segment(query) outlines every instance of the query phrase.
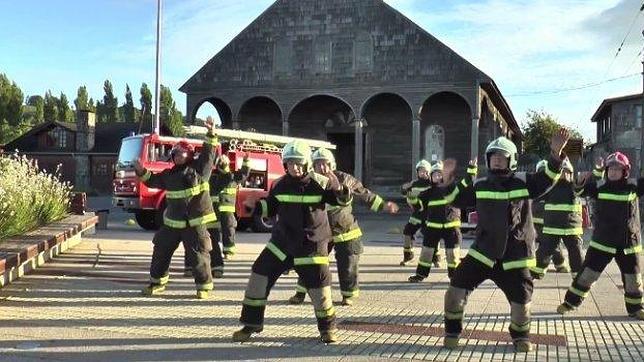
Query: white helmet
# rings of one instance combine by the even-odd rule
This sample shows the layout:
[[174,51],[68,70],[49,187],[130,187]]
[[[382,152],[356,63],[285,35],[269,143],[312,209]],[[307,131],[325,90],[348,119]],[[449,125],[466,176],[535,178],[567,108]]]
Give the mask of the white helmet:
[[309,146],[306,142],[299,140],[295,140],[285,145],[282,151],[282,161],[284,164],[289,160],[297,160],[309,166],[311,165],[311,151]]
[[332,170],[336,170],[337,165],[336,164],[335,158],[333,154],[330,150],[323,148],[318,148],[312,155],[312,161],[322,160],[327,162],[329,163]]
[[415,168],[417,172],[420,168],[423,168],[429,172],[430,171],[432,167],[430,163],[427,161],[423,159],[424,160],[421,160],[417,163]]
[[441,161],[436,161],[431,167],[430,173],[438,172],[442,172],[443,170],[443,162]]
[[224,154],[223,154],[219,156],[217,160],[217,168],[221,169],[225,169],[229,167],[230,163],[230,160],[228,156]]

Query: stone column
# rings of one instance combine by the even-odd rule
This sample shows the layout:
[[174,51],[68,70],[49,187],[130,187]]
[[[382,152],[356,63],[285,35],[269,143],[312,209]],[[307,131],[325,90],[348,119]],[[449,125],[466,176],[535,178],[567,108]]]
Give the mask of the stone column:
[[471,127],[471,148],[470,159],[474,159],[473,158],[478,156],[479,138],[479,120],[481,120],[477,117],[473,117],[475,118],[472,118]]
[[354,169],[354,175],[358,180],[362,181],[363,175],[362,176],[363,166],[363,120],[356,120],[355,125],[355,152],[354,160],[355,158]]
[[420,127],[421,123],[420,119],[414,119],[412,122],[412,171],[411,169],[412,175],[413,180],[416,176],[415,164],[421,159],[420,151],[421,147],[420,141],[421,143]]
[[282,122],[282,136],[288,136],[289,134],[289,123],[287,119],[283,119]]

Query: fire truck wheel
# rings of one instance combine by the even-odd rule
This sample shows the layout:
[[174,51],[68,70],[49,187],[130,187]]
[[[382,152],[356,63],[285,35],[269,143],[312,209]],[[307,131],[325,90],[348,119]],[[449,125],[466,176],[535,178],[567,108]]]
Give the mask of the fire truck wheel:
[[253,215],[253,221],[251,227],[254,232],[262,233],[266,233],[271,232],[273,224],[273,220],[269,218],[261,217],[261,215]]
[[161,226],[157,224],[156,211],[154,210],[140,210],[135,213],[135,218],[139,226],[146,230],[156,230]]
[[237,225],[236,230],[239,231],[246,231],[251,225],[252,220],[249,218],[241,218],[237,220]]

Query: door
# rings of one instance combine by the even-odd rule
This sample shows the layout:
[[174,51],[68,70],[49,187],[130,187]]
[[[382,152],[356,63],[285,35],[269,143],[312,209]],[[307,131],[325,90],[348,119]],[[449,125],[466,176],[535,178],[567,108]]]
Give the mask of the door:
[[445,141],[444,130],[441,126],[437,125],[430,125],[425,129],[424,146],[425,151],[424,155],[424,159],[432,162],[444,159],[444,147]]

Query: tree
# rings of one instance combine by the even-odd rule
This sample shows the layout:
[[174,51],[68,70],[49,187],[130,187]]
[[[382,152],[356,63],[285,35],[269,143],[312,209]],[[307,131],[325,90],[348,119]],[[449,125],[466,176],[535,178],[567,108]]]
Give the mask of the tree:
[[88,110],[94,112],[96,112],[96,106],[95,106],[93,98],[90,97],[88,102],[87,109]]
[[23,94],[21,90],[15,82],[11,82],[5,74],[0,74],[0,122],[4,122],[11,126],[18,126],[22,120],[22,116]]
[[[522,131],[524,135],[524,149],[526,153],[530,153],[538,156],[542,159],[546,158],[550,152],[550,139],[559,128],[563,127],[554,116],[544,111],[529,110],[526,114],[526,117]],[[579,132],[570,129],[572,138],[582,139],[583,138]]]
[[160,95],[160,122],[166,126],[173,136],[181,136],[185,135],[183,128],[183,117],[180,111],[176,110],[176,105],[172,98],[172,94],[169,88],[162,85]]
[[89,110],[89,108],[88,93],[85,85],[78,87],[77,95],[76,100],[75,98],[74,103],[76,111]]
[[58,120],[58,100],[52,95],[50,90],[48,90],[45,95],[43,110],[43,115],[45,122],[49,122]]
[[108,79],[104,83],[104,90],[105,94],[102,102],[105,119],[106,122],[113,123],[119,121],[118,104],[118,99],[114,96],[112,84]]
[[141,115],[143,122],[146,126],[148,125],[152,126],[152,95],[146,83],[142,83],[140,90],[140,95]]
[[58,117],[58,122],[72,122],[74,117],[73,118],[73,113],[70,108],[68,100],[65,94],[61,92],[60,98],[57,99]]
[[38,95],[28,97],[26,102],[27,106],[33,107],[33,111],[30,123],[34,125],[44,122],[44,100],[42,96]]
[[134,106],[133,101],[132,94],[128,84],[126,84],[126,92],[125,96],[126,100],[124,107],[123,105],[124,115],[124,121],[127,122],[136,122],[138,117]]

